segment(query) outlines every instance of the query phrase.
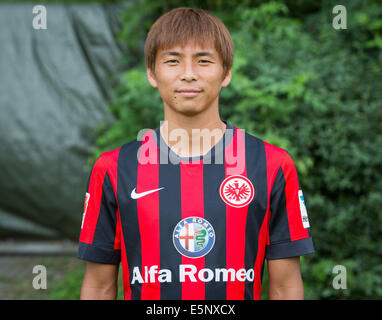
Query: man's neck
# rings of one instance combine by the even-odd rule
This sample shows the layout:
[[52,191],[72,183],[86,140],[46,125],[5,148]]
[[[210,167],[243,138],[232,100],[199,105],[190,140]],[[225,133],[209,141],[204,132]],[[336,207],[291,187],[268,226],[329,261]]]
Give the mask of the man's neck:
[[212,116],[207,116],[204,114],[200,114],[193,116],[186,116],[179,114],[172,114],[168,117],[165,116],[165,120],[160,129],[161,134],[164,140],[172,150],[174,152],[181,157],[192,157],[204,155],[223,137],[226,128],[226,124],[221,120],[218,112]]

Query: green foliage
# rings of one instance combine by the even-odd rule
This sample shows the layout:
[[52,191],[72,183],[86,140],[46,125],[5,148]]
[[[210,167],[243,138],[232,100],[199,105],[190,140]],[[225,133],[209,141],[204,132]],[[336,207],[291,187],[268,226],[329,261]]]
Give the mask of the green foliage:
[[67,272],[64,279],[56,284],[51,288],[52,295],[48,299],[55,300],[79,300],[80,296],[81,286],[83,279],[85,271],[84,265],[83,267]]
[[[378,242],[382,237],[382,180],[380,176],[382,169],[382,8],[377,1],[354,0],[346,2],[348,30],[335,30],[332,26],[334,1],[256,1],[193,1],[186,5],[208,9],[222,19],[229,29],[236,45],[231,85],[221,91],[220,108],[222,118],[271,143],[287,149],[296,163],[309,214],[316,254],[301,258],[306,299],[382,299],[382,250]],[[125,23],[119,39],[128,45],[132,55],[130,68],[123,76],[110,109],[116,119],[111,126],[100,127],[96,153],[114,148],[135,138],[140,129],[157,127],[163,118],[162,105],[159,94],[147,81],[143,57],[143,40],[153,21],[163,13],[175,7],[184,6],[183,1],[169,1],[163,2],[145,0],[136,2],[122,17]],[[347,290],[335,290],[332,286],[334,265],[345,265],[347,272]]]
[[97,129],[98,133],[98,148],[94,151],[97,155],[105,148],[114,149],[131,140],[136,139],[138,132],[142,129],[151,128],[161,120],[163,120],[163,113],[160,96],[157,90],[151,87],[146,77],[146,73],[145,69],[141,67],[137,67],[130,70],[122,75],[119,86],[116,90],[116,99],[108,106],[116,120],[110,129],[105,123]]
[[108,3],[115,3],[125,1],[123,0],[27,0],[29,1],[23,0],[0,0],[0,4],[1,2],[10,3],[33,3],[46,5],[47,4],[69,4],[84,3],[88,4],[95,3],[107,4]]
[[[85,264],[79,268],[77,268],[66,273],[64,279],[56,283],[50,290],[53,293],[47,298],[50,300],[79,300],[80,298],[81,288],[84,277],[85,271]],[[118,277],[118,285],[117,300],[124,300],[124,295],[122,281],[122,271],[120,266]]]

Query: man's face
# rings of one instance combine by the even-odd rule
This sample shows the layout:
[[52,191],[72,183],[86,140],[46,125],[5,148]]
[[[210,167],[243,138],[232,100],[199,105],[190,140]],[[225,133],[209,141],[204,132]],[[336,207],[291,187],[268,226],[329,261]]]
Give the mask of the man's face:
[[[202,48],[191,43],[184,47],[176,46],[170,49],[157,51],[154,75],[148,67],[147,72],[148,79],[152,86],[158,89],[164,103],[164,107],[174,112],[190,116],[195,115],[209,108],[214,106],[218,107],[218,99],[221,88],[227,86],[231,79],[231,71],[230,69],[223,80],[223,66],[221,58],[219,54],[214,47],[206,47]],[[186,92],[191,90],[193,92]]]

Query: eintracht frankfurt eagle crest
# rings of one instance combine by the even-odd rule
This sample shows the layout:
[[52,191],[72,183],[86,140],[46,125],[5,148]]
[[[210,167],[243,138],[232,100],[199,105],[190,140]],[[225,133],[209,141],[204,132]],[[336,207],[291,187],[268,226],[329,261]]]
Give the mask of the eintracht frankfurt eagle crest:
[[252,183],[247,177],[239,175],[234,175],[226,178],[221,184],[219,192],[222,199],[225,203],[231,206],[239,208],[248,205],[252,200],[254,196],[255,191]]

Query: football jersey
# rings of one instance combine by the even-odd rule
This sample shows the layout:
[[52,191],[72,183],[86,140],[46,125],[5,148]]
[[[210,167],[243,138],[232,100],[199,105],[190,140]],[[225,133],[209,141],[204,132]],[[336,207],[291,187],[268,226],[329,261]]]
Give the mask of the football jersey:
[[88,182],[78,250],[78,258],[99,263],[122,264],[124,295],[125,299],[162,299],[183,300],[225,299],[229,300],[260,299],[265,259],[277,259],[304,255],[314,252],[307,213],[294,162],[286,150],[279,148],[226,123],[227,127],[223,136],[207,154],[199,157],[181,157],[174,153],[165,142],[158,128],[149,131],[141,138],[126,144],[115,150],[102,153],[93,166]]

